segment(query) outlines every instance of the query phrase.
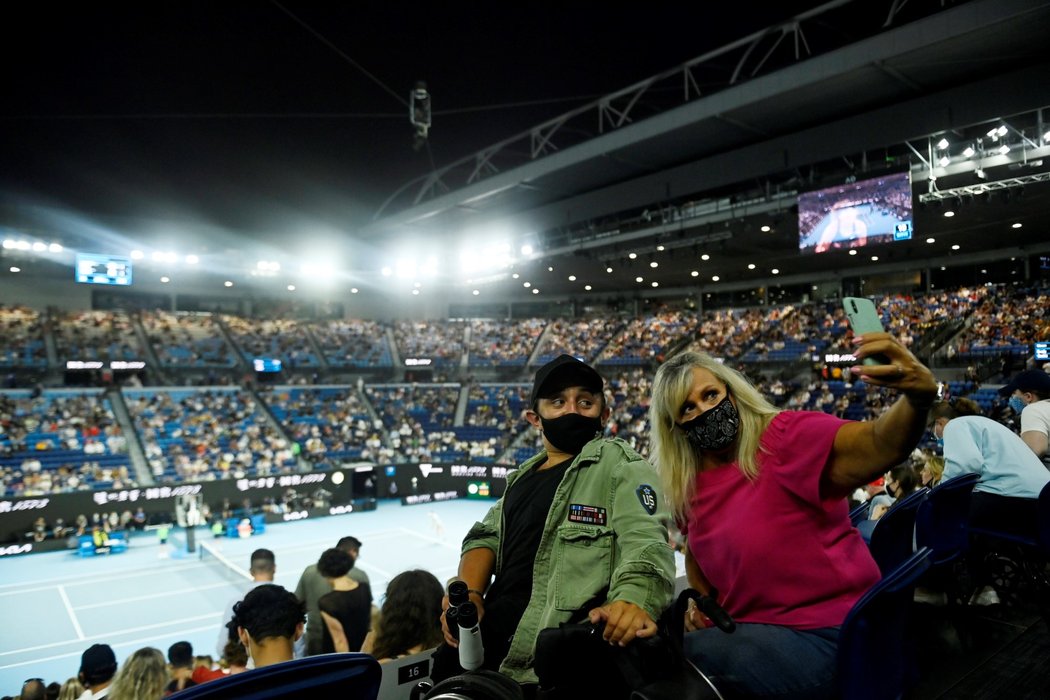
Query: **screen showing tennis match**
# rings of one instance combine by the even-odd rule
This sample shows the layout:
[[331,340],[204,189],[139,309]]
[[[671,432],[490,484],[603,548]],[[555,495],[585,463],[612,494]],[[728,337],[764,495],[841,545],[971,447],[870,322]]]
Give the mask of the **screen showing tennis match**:
[[862,247],[868,245],[911,239],[913,232],[913,214],[910,175],[907,171],[886,176],[858,181],[802,194],[799,198],[799,247],[801,253],[816,253]]

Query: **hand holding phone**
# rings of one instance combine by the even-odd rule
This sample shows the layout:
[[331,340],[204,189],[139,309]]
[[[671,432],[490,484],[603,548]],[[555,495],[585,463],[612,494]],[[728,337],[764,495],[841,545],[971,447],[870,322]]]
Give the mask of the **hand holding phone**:
[[[845,297],[843,301],[843,307],[851,327],[855,335],[862,335],[870,333],[884,331],[879,314],[873,301],[867,298]],[[863,365],[884,365],[890,363],[889,358],[881,354],[877,354],[863,358]]]

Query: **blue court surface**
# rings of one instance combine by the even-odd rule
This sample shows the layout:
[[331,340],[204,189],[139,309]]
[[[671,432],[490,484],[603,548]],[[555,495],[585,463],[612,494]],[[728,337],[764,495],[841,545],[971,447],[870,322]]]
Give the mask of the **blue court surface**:
[[[77,674],[81,653],[94,642],[111,644],[120,662],[139,647],[152,646],[165,652],[174,641],[190,640],[196,653],[215,656],[222,608],[241,594],[249,578],[233,573],[214,557],[186,553],[184,533],[178,529],[163,547],[150,532],[134,536],[126,553],[84,559],[69,551],[0,559],[0,695],[17,695],[25,679],[35,677],[61,682]],[[378,510],[268,526],[263,534],[245,539],[215,539],[203,528],[197,529],[197,541],[211,546],[246,573],[251,551],[262,546],[275,551],[277,566],[276,582],[293,591],[302,570],[345,535],[354,535],[364,543],[357,566],[369,575],[377,605],[389,580],[400,571],[416,568],[427,569],[443,582],[457,572],[460,542],[471,525],[481,518],[494,501],[453,501],[414,506],[380,502]]]

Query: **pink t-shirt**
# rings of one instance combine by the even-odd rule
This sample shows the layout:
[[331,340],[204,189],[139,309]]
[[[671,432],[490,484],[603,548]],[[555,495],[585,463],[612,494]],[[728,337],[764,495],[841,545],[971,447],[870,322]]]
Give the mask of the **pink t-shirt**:
[[754,483],[748,480],[734,463],[698,474],[686,530],[690,550],[709,581],[719,590],[721,604],[736,621],[783,625],[802,630],[841,625],[851,607],[881,576],[860,534],[851,526],[846,498],[822,499],[819,492],[821,474],[827,466],[836,432],[846,422],[828,414],[809,412],[782,412],[775,417],[762,436],[762,445],[768,452],[759,455],[759,474]]

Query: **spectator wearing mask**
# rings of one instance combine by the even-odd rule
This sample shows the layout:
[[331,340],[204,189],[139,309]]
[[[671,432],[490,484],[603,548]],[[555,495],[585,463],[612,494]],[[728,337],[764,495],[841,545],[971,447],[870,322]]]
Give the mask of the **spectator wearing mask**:
[[[483,669],[497,670],[523,685],[538,681],[532,665],[539,631],[581,618],[604,623],[604,640],[621,645],[656,634],[655,620],[672,599],[674,567],[660,508],[663,504],[652,467],[622,440],[601,436],[612,411],[605,398],[602,378],[592,367],[569,355],[561,355],[537,370],[526,418],[541,435],[543,451],[527,460],[508,477],[504,495],[464,538],[458,576],[467,583],[470,601],[478,607],[485,654]],[[446,644],[436,651],[433,679],[460,672],[454,649],[458,644],[448,631],[446,615],[441,615]]]
[[1050,441],[1050,374],[1040,368],[1021,372],[999,391],[1001,395],[1008,396],[1011,409],[1020,416],[1020,437],[1038,458],[1047,458]]
[[1038,495],[1050,478],[1050,473],[1023,440],[1005,426],[981,415],[980,407],[971,400],[961,398],[935,403],[930,412],[931,428],[936,439],[942,440],[945,465],[944,480],[972,472],[981,476],[971,497],[970,523],[977,526],[1031,536],[1037,527]]
[[685,352],[663,364],[656,375],[650,412],[654,461],[661,473],[670,505],[688,542],[686,570],[690,587],[715,597],[738,624],[733,635],[706,628],[709,624],[695,608],[688,613],[685,654],[733,697],[822,698],[838,697],[837,661],[839,629],[853,605],[880,579],[880,572],[862,538],[851,525],[846,496],[910,455],[924,432],[927,411],[938,390],[932,374],[898,340],[883,332],[854,337],[855,356],[884,355],[886,364],[852,366],[851,372],[867,384],[898,389],[902,397],[873,421],[845,421],[821,412],[780,410],[763,397],[745,376],[705,354]]
[[85,689],[79,700],[96,700],[107,697],[110,686],[117,671],[118,665],[112,648],[106,644],[94,644],[83,652],[78,677]]

